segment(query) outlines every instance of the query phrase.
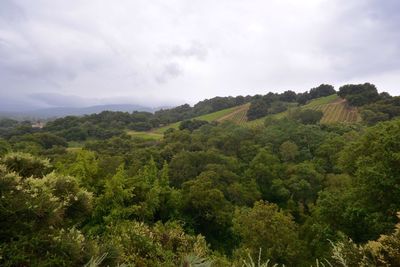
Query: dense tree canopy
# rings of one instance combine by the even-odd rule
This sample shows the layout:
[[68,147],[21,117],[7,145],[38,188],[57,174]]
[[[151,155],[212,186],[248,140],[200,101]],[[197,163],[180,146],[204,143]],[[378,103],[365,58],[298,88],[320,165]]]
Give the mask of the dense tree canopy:
[[[97,266],[171,266],[240,266],[251,260],[289,266],[312,266],[329,261],[332,266],[398,266],[399,228],[397,214],[400,210],[400,120],[398,116],[398,97],[377,93],[373,84],[342,86],[339,93],[364,114],[364,122],[352,124],[320,124],[321,113],[303,108],[296,110],[302,101],[335,93],[332,86],[322,85],[302,94],[289,91],[279,94],[271,93],[263,96],[215,98],[203,101],[193,106],[185,105],[153,114],[142,112],[108,112],[80,117],[67,117],[49,122],[44,129],[32,128],[31,123],[0,119],[0,266],[83,266],[88,263]],[[256,116],[281,112],[290,106],[289,116],[269,117],[258,126],[250,127],[226,123],[210,123],[193,118],[198,115],[249,102],[251,106],[248,113]],[[127,131],[149,129],[183,118],[181,125],[164,132],[163,139],[149,139],[127,134]]]

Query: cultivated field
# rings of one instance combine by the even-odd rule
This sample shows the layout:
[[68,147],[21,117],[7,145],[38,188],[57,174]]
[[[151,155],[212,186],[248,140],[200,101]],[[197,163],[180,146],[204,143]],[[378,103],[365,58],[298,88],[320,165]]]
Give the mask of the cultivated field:
[[[330,96],[318,98],[311,101],[305,105],[299,108],[304,109],[321,110],[324,114],[320,122],[324,124],[337,123],[341,122],[344,123],[351,123],[360,122],[361,118],[357,110],[357,108],[351,107],[348,105],[346,100],[339,97],[339,96],[335,94]],[[266,118],[272,118],[279,119],[288,116],[288,112],[286,111],[281,113],[271,115],[255,120],[247,122],[245,126],[254,127],[258,127],[263,126]]]
[[[311,101],[305,105],[300,107],[302,109],[306,109],[321,110],[324,114],[321,123],[334,123],[338,122],[353,123],[361,121],[361,118],[356,108],[350,107],[349,106],[346,101],[335,94],[330,96],[318,98]],[[250,106],[250,102],[243,105],[222,110],[213,113],[207,114],[193,118],[199,120],[204,120],[210,122],[214,121],[219,122],[229,121],[244,126],[253,128],[262,127],[266,118],[271,118],[280,119],[288,116],[288,111],[283,112],[271,115],[251,121],[247,121],[247,112]],[[176,122],[153,130],[148,132],[141,132],[131,131],[127,132],[132,136],[152,140],[157,140],[162,139],[164,132],[170,128],[177,129],[179,128],[180,122]]]
[[246,115],[248,110],[250,106],[250,103],[249,103],[236,107],[232,112],[225,115],[215,120],[218,122],[228,121],[241,125],[247,122],[247,117]]
[[336,99],[331,99],[331,101],[327,103],[321,103],[317,101],[309,104],[302,108],[306,108],[316,110],[321,110],[324,114],[323,118],[321,119],[321,123],[335,123],[339,122],[350,123],[355,123],[361,121],[361,118],[356,108],[349,106],[346,100],[338,97],[334,98]]

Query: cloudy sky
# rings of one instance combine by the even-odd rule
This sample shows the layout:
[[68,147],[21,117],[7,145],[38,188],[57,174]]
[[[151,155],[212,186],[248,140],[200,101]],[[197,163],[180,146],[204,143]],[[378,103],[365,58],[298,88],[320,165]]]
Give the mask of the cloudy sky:
[[380,91],[387,91],[395,95],[400,94],[400,0],[173,0],[0,0],[0,109],[27,108],[43,106],[79,106],[110,103],[137,103],[151,106],[190,103],[215,96],[263,94],[269,91],[281,92],[289,89],[300,92],[323,83],[329,83],[338,86],[347,83],[370,82],[375,83]]

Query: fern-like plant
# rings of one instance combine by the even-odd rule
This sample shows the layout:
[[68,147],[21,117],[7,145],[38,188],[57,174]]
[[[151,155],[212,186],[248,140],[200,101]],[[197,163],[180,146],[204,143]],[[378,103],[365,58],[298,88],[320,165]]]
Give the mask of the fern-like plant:
[[[265,261],[267,262],[261,263],[261,258],[262,250],[260,247],[258,258],[257,264],[255,263],[250,254],[248,254],[249,262],[248,262],[245,260],[243,260],[243,264],[242,267],[276,267],[280,266],[278,264],[270,265],[270,260]],[[282,265],[282,267],[286,266],[284,265]]]

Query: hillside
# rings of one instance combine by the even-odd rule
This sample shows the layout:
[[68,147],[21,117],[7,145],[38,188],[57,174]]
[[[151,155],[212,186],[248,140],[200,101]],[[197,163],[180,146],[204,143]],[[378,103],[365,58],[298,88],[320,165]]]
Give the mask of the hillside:
[[[68,117],[47,122],[46,126],[33,128],[30,122],[0,120],[0,215],[3,220],[1,229],[0,266],[26,266],[26,261],[36,266],[91,266],[84,262],[104,261],[101,266],[118,266],[131,260],[130,266],[193,266],[191,256],[200,251],[202,257],[193,259],[211,267],[230,267],[244,261],[240,256],[268,263],[283,259],[281,266],[313,266],[314,258],[325,259],[330,251],[345,245],[355,250],[348,255],[371,255],[371,261],[381,256],[368,250],[371,244],[384,248],[386,240],[394,240],[388,250],[398,253],[399,231],[385,237],[396,225],[395,211],[400,211],[400,193],[396,190],[400,141],[400,97],[388,98],[352,109],[347,104],[364,98],[351,97],[346,100],[336,95],[328,94],[308,102],[290,100],[292,93],[281,96],[273,95],[234,105],[224,106],[224,101],[202,107],[203,113],[195,113],[192,107],[185,105],[156,117],[151,113],[106,112],[80,117]],[[369,126],[365,117],[361,124],[350,124],[359,120],[358,109],[371,116],[382,115],[381,110],[388,110],[395,118]],[[342,125],[330,127],[315,125],[323,118],[326,123],[344,121]],[[265,113],[289,109],[266,117],[291,119],[266,120]],[[263,118],[251,122],[245,119],[255,114]],[[188,129],[165,133],[169,127]],[[326,266],[339,266],[333,258]],[[275,99],[278,105],[268,105],[269,98]],[[257,123],[261,126],[255,130],[248,128]],[[326,242],[329,237],[339,242]],[[361,266],[353,262],[345,266]],[[296,215],[301,215],[304,219],[296,220]],[[387,266],[384,264],[371,264],[370,266]],[[128,138],[127,132],[137,138]],[[166,125],[170,121],[183,121]]]
[[[350,107],[345,99],[339,97],[339,96],[335,94],[328,96],[315,99],[304,105],[299,108],[304,109],[319,110],[324,114],[320,122],[324,124],[335,123],[353,123],[361,121],[361,117],[357,109],[358,108]],[[263,124],[264,120],[268,117],[277,119],[282,118],[288,115],[288,111],[280,113],[271,115],[255,120],[247,122],[247,126],[253,127],[257,127]]]
[[[336,123],[340,122],[347,123],[353,123],[361,121],[361,118],[356,108],[349,106],[346,100],[341,98],[336,94],[325,97],[317,98],[299,108],[304,109],[321,110],[324,114],[321,123]],[[246,104],[222,110],[193,118],[197,120],[202,120],[210,122],[214,121],[219,122],[229,121],[239,125],[243,125],[247,127],[257,127],[262,126],[266,118],[274,118],[279,119],[288,116],[288,111],[266,116],[252,121],[247,121],[246,114],[250,106],[250,102]],[[161,139],[165,131],[171,128],[178,129],[181,122],[177,122],[147,132],[129,131],[129,134],[133,136],[154,140]]]
[[[246,103],[246,104],[234,107],[203,115],[193,118],[193,119],[197,120],[201,120],[210,122],[217,121],[215,122],[231,121],[235,123],[240,124],[247,122],[246,114],[249,107],[251,103]],[[153,140],[161,139],[165,131],[169,129],[178,129],[181,121],[174,123],[149,131],[145,132],[133,131],[128,131],[128,134],[132,136],[137,137]]]
[[305,109],[321,110],[324,114],[323,118],[321,119],[321,123],[333,123],[340,122],[349,123],[353,123],[361,121],[361,118],[356,108],[350,107],[346,100],[336,95],[332,95],[327,97],[315,100],[302,107]]

